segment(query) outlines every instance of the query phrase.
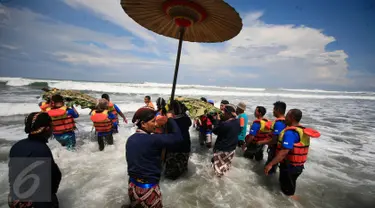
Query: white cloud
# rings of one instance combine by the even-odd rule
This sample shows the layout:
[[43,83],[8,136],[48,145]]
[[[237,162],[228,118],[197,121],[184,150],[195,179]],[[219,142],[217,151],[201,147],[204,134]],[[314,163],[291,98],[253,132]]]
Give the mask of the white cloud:
[[326,36],[319,30],[302,26],[284,25],[273,25],[267,24],[259,20],[262,14],[258,12],[249,14],[244,19],[244,28],[238,36],[228,42],[219,50],[212,47],[188,43],[185,49],[183,63],[204,66],[205,69],[218,67],[223,68],[247,67],[252,68],[256,68],[264,73],[276,71],[280,79],[291,77],[300,77],[302,73],[304,76],[303,82],[314,82],[318,81],[324,83],[347,84],[346,75],[348,71],[346,62],[347,54],[341,50],[331,51],[326,51],[326,46],[336,40],[332,37]]
[[64,0],[66,3],[74,8],[83,8],[93,12],[101,18],[112,22],[118,25],[131,32],[135,35],[147,41],[155,42],[156,41],[155,37],[142,27],[140,26],[128,16],[124,12],[120,5],[120,0],[105,0],[107,1],[99,0]]
[[[144,50],[134,45],[131,41],[132,37],[117,37],[113,35],[94,31],[88,29],[59,22],[54,22],[49,18],[26,9],[21,10],[9,8],[6,8],[8,17],[6,25],[1,27],[4,31],[2,38],[6,42],[0,46],[4,48],[14,50],[19,48],[12,45],[20,45],[28,51],[19,52],[26,54],[32,51],[48,54],[54,56],[59,60],[77,64],[85,64],[91,66],[96,66],[119,67],[123,64],[133,63],[144,64],[166,64],[162,61],[154,60],[133,56],[130,52]],[[110,49],[101,48],[93,44],[79,43],[77,42],[92,42],[104,44]]]
[[[295,88],[303,84],[314,84],[318,86],[322,84],[345,85],[357,83],[347,79],[348,70],[347,55],[343,50],[327,51],[326,46],[335,41],[334,37],[325,35],[322,30],[302,26],[288,25],[276,25],[268,24],[260,20],[264,12],[254,12],[243,15],[244,27],[238,36],[224,43],[212,44],[204,44],[184,42],[181,60],[181,68],[180,73],[193,77],[200,77],[211,82],[219,81],[226,77],[240,81],[250,79],[259,80],[259,82],[274,80],[282,85],[293,80]],[[79,10],[84,10],[92,12],[99,18],[107,20],[122,27],[133,34],[133,37],[116,37],[112,35],[58,22],[52,24],[48,21],[37,21],[37,19],[49,19],[43,16],[27,10],[8,9],[7,15],[11,14],[11,18],[6,18],[8,25],[22,24],[22,26],[12,28],[14,35],[11,41],[4,44],[9,45],[18,45],[24,48],[31,48],[37,45],[39,51],[44,51],[60,61],[71,63],[77,66],[96,66],[105,67],[110,71],[137,65],[137,69],[150,70],[166,70],[173,71],[177,52],[177,40],[157,35],[140,26],[125,14],[120,5],[118,0],[64,0],[67,4]],[[74,43],[74,41],[90,41],[103,43],[110,48],[101,48],[94,45],[85,45]],[[145,47],[139,48],[133,43],[135,38],[139,38]],[[158,57],[153,59],[145,58],[148,53]],[[29,54],[31,51],[22,51]],[[117,50],[123,50],[120,54]],[[132,53],[134,50],[137,54]]]
[[5,44],[1,44],[0,47],[11,50],[16,50],[20,48],[12,45]]

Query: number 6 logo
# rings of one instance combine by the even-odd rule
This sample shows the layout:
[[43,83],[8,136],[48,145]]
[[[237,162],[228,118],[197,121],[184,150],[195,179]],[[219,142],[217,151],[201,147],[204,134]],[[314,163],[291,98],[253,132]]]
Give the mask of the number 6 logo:
[[[15,195],[21,199],[25,199],[28,198],[34,194],[36,190],[39,186],[40,182],[40,180],[39,176],[35,174],[31,174],[27,175],[27,173],[46,162],[42,161],[37,161],[31,164],[22,171],[21,172],[16,178],[13,185],[13,190]],[[20,193],[20,190],[19,190],[22,184],[30,178],[34,179],[33,180],[33,184],[30,189],[23,193]]]

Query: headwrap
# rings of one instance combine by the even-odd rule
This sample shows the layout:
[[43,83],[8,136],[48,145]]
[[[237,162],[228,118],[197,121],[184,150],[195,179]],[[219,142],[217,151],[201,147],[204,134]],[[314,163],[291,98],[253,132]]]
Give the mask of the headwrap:
[[229,101],[225,100],[222,100],[221,103],[222,104],[226,105],[229,104]]
[[155,111],[151,109],[146,107],[141,107],[143,108],[138,109],[135,113],[132,119],[132,123],[137,124],[140,122],[147,122],[155,118]]
[[52,121],[48,114],[49,113],[41,112],[34,112],[25,117],[25,133],[33,135],[42,133],[46,128],[51,127]]
[[186,111],[188,110],[186,106],[181,102],[176,100],[173,100],[171,103],[171,109],[173,110],[174,114],[177,117],[175,118],[179,118],[183,116],[186,116]]
[[235,114],[236,110],[236,106],[232,104],[228,104],[226,105],[225,106],[224,111],[232,115],[232,116],[236,116],[236,112]]
[[166,106],[166,102],[163,98],[159,97],[156,101],[156,104],[159,109],[161,109],[165,107]]

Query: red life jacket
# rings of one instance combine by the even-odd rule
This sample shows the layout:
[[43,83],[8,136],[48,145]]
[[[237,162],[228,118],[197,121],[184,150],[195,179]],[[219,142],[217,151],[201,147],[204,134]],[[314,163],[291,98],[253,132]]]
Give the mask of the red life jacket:
[[113,103],[111,102],[109,102],[108,107],[108,112],[111,112],[114,116],[115,114],[115,119],[111,119],[112,121],[112,123],[118,123],[118,115]]
[[51,107],[49,106],[51,105],[45,102],[42,102],[40,106],[39,106],[42,112],[46,112],[47,108]]
[[53,130],[53,134],[63,134],[68,132],[72,132],[76,129],[75,122],[73,117],[69,115],[67,115],[67,108],[68,107],[64,106],[56,109],[48,108],[46,110],[48,114],[51,118],[52,120]]
[[254,123],[258,123],[260,124],[260,128],[257,133],[254,137],[253,141],[256,142],[257,142],[269,139],[272,137],[272,133],[270,129],[266,126],[270,126],[271,121],[265,118],[261,118],[263,119],[257,119],[253,121],[253,125]]
[[94,111],[92,112],[91,117],[90,119],[93,121],[96,132],[104,133],[113,131],[112,130],[112,122],[108,117],[108,111],[106,110],[98,114],[96,111]]
[[306,128],[300,125],[301,126],[291,126],[286,128],[280,133],[278,141],[276,155],[282,148],[282,144],[284,135],[286,131],[295,131],[299,134],[300,141],[296,143],[294,143],[293,148],[293,149],[289,151],[288,155],[286,157],[281,163],[288,163],[293,166],[302,166],[307,160],[308,153],[310,144],[310,137],[316,138],[320,137],[320,133],[319,132],[315,130],[310,128]]
[[200,128],[201,128],[205,130],[210,129],[212,129],[212,124],[211,120],[206,116],[204,115],[200,117],[199,121],[200,125],[199,124]]

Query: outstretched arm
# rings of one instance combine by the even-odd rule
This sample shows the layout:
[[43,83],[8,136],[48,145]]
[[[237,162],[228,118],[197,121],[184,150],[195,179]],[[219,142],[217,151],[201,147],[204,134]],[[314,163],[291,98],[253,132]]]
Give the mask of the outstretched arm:
[[125,123],[128,123],[126,118],[124,114],[122,112],[117,105],[114,105],[115,109],[117,112],[123,119]]
[[79,116],[79,114],[73,106],[71,109],[70,107],[67,111],[67,115],[71,115],[73,118],[78,118]]

